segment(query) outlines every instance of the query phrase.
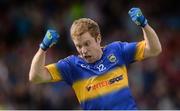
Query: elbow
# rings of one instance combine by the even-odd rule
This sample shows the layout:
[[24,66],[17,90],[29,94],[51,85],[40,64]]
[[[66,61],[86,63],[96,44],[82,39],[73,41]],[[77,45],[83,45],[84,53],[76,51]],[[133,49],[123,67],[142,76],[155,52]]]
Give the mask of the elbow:
[[156,50],[156,56],[157,56],[162,52],[162,48],[160,44],[159,46]]
[[152,56],[156,56],[160,55],[160,54],[162,51],[162,49],[160,45],[159,47],[153,50],[152,52]]
[[29,82],[32,82],[33,80],[32,76],[30,75],[32,75],[30,71],[29,73]]
[[160,46],[158,50],[158,56],[162,51],[162,47]]
[[35,84],[41,83],[35,79],[31,78],[29,78],[29,82]]
[[29,82],[35,82],[32,76],[29,76]]
[[29,78],[29,82],[33,83],[37,83],[36,82],[35,76],[34,78],[30,73]]

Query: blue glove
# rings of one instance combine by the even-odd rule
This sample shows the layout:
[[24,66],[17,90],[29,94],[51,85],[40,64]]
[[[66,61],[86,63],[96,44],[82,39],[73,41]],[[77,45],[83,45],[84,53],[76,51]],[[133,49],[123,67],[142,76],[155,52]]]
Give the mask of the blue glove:
[[145,27],[147,24],[147,20],[143,15],[140,9],[138,8],[131,8],[128,13],[130,16],[133,22],[134,21],[138,26]]
[[59,38],[59,34],[54,30],[49,29],[49,31],[48,29],[43,40],[41,44],[40,43],[40,48],[44,50],[45,51],[50,47],[57,43],[57,42]]

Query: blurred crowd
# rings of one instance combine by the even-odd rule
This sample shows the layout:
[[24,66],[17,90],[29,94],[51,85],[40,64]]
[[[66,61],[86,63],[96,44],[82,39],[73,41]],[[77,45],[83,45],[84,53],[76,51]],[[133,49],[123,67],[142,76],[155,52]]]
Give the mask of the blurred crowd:
[[133,1],[129,0],[52,0],[0,0],[0,79],[0,109],[77,109],[81,109],[74,93],[70,86],[63,82],[36,84],[30,83],[28,79],[28,75],[32,59],[39,47],[39,44],[43,38],[45,33],[48,28],[56,29],[60,35],[60,39],[57,45],[48,50],[46,58],[47,58],[46,64],[57,62],[60,59],[64,58],[69,55],[77,53],[75,48],[70,38],[70,34],[69,30],[73,20],[83,17],[88,17],[99,23],[103,39],[102,46],[114,41],[125,41],[130,42],[139,41],[143,39],[141,28],[135,25],[128,16],[128,12],[131,7],[140,7],[143,13],[147,18],[150,25],[154,28],[158,35],[163,49],[162,53],[158,57],[154,57],[143,61],[131,64],[128,68],[130,87],[138,105],[139,109],[180,109],[180,49],[180,21],[178,1],[172,0],[171,1],[165,0],[137,0]]

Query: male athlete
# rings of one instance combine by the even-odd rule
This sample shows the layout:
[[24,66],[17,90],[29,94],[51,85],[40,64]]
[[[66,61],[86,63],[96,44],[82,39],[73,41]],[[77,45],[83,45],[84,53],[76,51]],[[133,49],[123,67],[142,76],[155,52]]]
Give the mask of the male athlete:
[[136,24],[142,28],[144,39],[143,41],[130,43],[117,41],[109,44],[104,47],[101,47],[101,35],[99,27],[97,23],[90,19],[86,18],[82,18],[74,21],[71,27],[71,36],[79,55],[72,55],[60,60],[56,63],[51,64],[45,66],[45,58],[47,49],[58,42],[59,36],[55,30],[48,30],[41,44],[39,49],[35,55],[32,61],[31,68],[29,74],[29,80],[36,83],[45,82],[65,81],[68,84],[73,88],[81,106],[84,109],[102,110],[105,109],[111,110],[112,109],[137,109],[136,104],[129,89],[127,71],[126,66],[133,62],[142,60],[150,57],[157,56],[161,51],[161,45],[157,36],[154,30],[149,26],[146,18],[144,17],[139,8],[132,8],[129,12],[130,17]]

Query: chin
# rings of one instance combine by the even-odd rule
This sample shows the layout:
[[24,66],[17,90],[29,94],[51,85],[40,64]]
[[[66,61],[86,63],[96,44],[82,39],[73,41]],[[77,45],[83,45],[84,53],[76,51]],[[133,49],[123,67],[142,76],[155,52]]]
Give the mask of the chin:
[[94,63],[96,61],[90,60],[86,60],[87,63]]

